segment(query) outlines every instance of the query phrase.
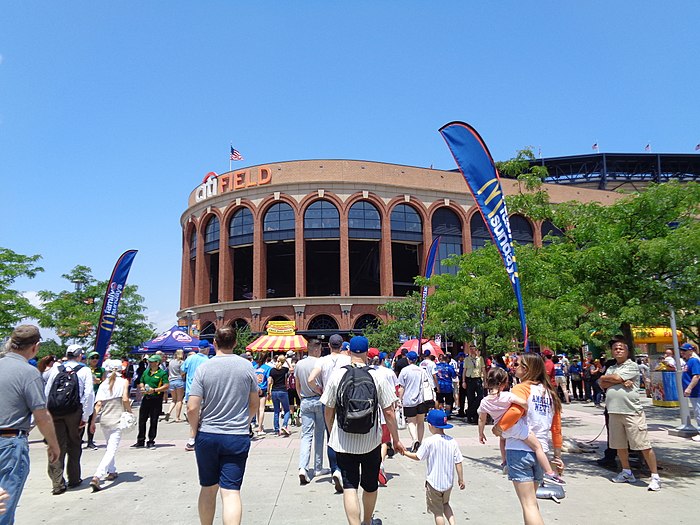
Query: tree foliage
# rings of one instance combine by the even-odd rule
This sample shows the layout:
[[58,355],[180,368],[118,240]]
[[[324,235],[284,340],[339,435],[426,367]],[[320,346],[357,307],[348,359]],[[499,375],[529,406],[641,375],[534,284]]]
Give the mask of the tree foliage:
[[[61,277],[74,284],[74,291],[65,290],[58,292],[43,290],[38,293],[44,304],[38,317],[41,326],[54,329],[59,337],[63,346],[74,342],[89,347],[94,346],[97,326],[108,281],[98,281],[93,277],[90,267],[79,265]],[[121,297],[116,325],[112,335],[110,346],[110,354],[115,357],[122,357],[133,347],[156,336],[154,327],[149,323],[145,314],[144,297],[138,294],[137,285],[126,285]]]
[[12,250],[0,247],[0,306],[0,339],[7,337],[18,323],[25,318],[34,318],[38,315],[38,311],[20,291],[15,290],[13,286],[16,280],[22,277],[33,278],[44,269],[36,265],[41,256],[37,255],[28,256],[17,253]]

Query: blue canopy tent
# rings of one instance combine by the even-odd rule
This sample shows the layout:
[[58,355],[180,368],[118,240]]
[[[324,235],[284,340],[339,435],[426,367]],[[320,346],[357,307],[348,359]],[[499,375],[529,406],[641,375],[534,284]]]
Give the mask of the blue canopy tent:
[[131,353],[140,354],[153,353],[160,350],[165,353],[172,353],[181,348],[185,353],[192,350],[197,350],[199,345],[199,339],[191,336],[177,326],[173,326],[172,328],[162,333],[152,340],[142,344],[140,348],[133,351]]

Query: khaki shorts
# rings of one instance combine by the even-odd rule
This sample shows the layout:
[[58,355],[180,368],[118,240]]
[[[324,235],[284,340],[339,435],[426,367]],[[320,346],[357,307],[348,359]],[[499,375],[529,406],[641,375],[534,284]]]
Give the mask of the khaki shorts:
[[609,447],[615,449],[624,449],[629,448],[633,450],[644,450],[652,448],[648,437],[647,424],[644,412],[636,414],[609,414]]
[[426,485],[426,499],[427,511],[437,516],[444,516],[444,504],[448,504],[452,488],[451,488],[443,492],[435,490],[426,480],[425,487]]
[[566,376],[555,376],[555,383],[558,387],[559,386],[565,387],[567,383]]

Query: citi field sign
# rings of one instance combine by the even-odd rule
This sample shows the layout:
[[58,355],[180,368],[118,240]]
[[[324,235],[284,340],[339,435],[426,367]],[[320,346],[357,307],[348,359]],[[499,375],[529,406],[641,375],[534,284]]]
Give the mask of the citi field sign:
[[244,170],[218,175],[214,172],[210,172],[205,175],[202,182],[195,191],[195,202],[200,202],[211,197],[233,191],[259,186],[270,184],[272,180],[271,171],[265,167],[258,167],[260,168]]

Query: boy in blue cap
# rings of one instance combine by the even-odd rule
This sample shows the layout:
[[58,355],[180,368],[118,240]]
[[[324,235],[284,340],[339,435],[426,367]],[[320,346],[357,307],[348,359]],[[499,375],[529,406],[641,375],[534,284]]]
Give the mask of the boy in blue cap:
[[453,428],[451,424],[447,423],[447,414],[441,410],[433,409],[428,412],[426,419],[432,436],[422,442],[416,453],[405,451],[404,455],[414,460],[423,460],[427,461],[426,478],[426,498],[427,510],[433,514],[436,525],[443,525],[447,523],[454,525],[455,519],[449,500],[454,481],[454,472],[456,467],[459,487],[462,491],[465,487],[463,478],[462,455],[458,445],[454,439],[444,433],[445,429]]

